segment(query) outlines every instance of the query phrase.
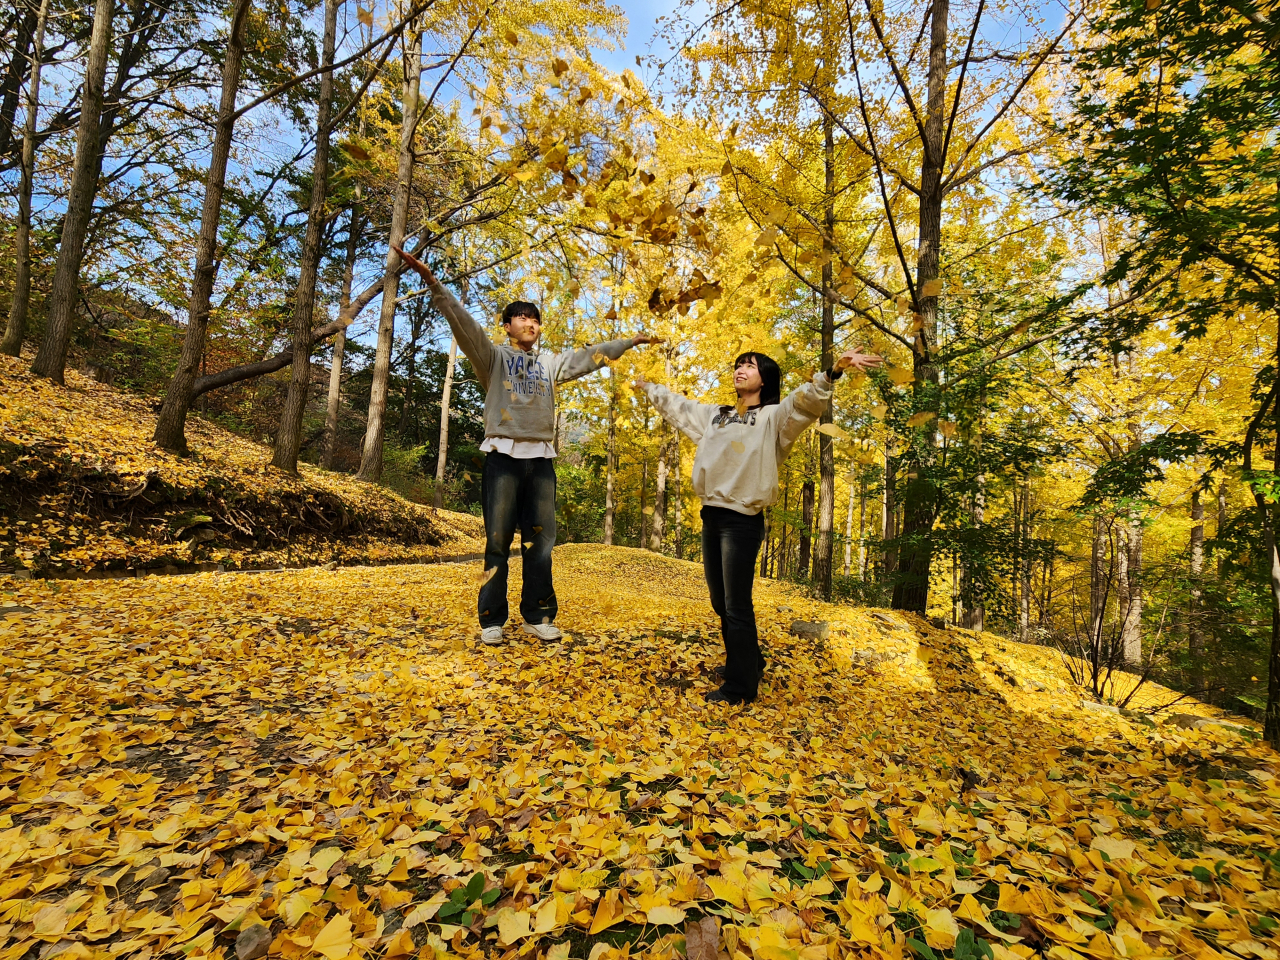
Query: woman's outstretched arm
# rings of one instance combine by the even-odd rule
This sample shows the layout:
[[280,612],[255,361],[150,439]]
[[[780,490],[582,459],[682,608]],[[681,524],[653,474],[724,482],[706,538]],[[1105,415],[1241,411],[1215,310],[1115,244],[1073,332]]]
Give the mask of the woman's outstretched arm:
[[710,404],[702,404],[674,393],[665,387],[638,378],[635,384],[644,391],[653,405],[666,420],[672,424],[696,444],[700,442],[711,419],[720,408]]

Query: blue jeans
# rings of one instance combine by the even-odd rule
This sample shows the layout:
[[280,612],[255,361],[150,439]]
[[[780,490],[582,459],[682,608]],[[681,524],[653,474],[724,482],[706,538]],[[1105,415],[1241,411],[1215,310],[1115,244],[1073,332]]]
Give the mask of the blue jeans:
[[496,571],[480,588],[477,608],[481,627],[503,626],[508,618],[507,582],[509,549],[514,532],[519,527],[522,542],[523,580],[520,611],[525,622],[533,624],[552,623],[558,611],[552,578],[552,551],[556,538],[556,475],[551,458],[518,459],[498,452],[488,452],[486,456],[482,480],[482,500],[486,539],[484,568]]
[[747,515],[721,507],[703,506],[701,510],[703,563],[713,609],[720,618],[726,653],[725,679],[721,689],[729,697],[755,700],[763,662],[760,651],[752,597],[756,560],[764,535],[763,514]]

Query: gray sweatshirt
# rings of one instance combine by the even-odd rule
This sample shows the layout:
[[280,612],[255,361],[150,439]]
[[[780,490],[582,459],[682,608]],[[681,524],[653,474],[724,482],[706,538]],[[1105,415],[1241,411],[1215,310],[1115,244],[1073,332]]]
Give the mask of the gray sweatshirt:
[[792,392],[778,404],[749,409],[743,417],[734,407],[705,404],[684,398],[659,385],[645,383],[645,392],[660,414],[698,445],[692,470],[693,489],[704,505],[724,508],[754,516],[775,502],[778,492],[778,468],[803,430],[820,417],[831,397],[832,384],[825,373],[817,373],[811,381]]
[[580,349],[545,355],[537,351],[530,353],[490,340],[483,329],[448,289],[441,286],[432,292],[432,303],[446,319],[462,351],[470,361],[485,393],[485,435],[520,441],[553,441],[555,421],[555,385],[578,378],[599,369],[608,360],[616,360],[633,344],[630,338],[615,340]]

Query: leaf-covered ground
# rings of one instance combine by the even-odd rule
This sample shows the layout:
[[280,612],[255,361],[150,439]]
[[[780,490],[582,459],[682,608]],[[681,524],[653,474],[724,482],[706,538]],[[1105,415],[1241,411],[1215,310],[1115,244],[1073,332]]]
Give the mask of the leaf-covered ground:
[[[556,550],[565,642],[539,646],[510,630],[507,646],[477,649],[472,637],[477,563],[158,578],[141,581],[0,581],[4,767],[0,780],[0,958],[270,956],[614,958],[639,955],[704,960],[829,960],[857,956],[1010,960],[1089,957],[1276,958],[1280,808],[1277,756],[1255,739],[1222,729],[1191,730],[1083,709],[1053,651],[926,625],[894,614],[820,605],[771,582],[757,588],[770,665],[760,700],[748,708],[709,707],[701,700],[721,655],[697,566],[634,551],[582,546]],[[792,618],[831,620],[827,642],[788,636]]]
[[297,478],[270,466],[271,450],[191,416],[187,430],[192,456],[179,458],[158,450],[151,441],[156,415],[151,405],[69,370],[65,389],[28,373],[27,363],[0,355],[0,567],[55,574],[221,565],[227,568],[257,568],[332,562],[347,563],[419,562],[483,551],[483,527],[479,518],[421,507],[384,488],[302,464]]

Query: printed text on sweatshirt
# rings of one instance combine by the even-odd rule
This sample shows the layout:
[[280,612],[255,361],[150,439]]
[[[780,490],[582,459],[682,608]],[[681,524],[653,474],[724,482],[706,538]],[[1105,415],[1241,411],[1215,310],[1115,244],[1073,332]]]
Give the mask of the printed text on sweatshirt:
[[630,337],[554,354],[531,353],[491,341],[484,330],[448,289],[441,286],[432,291],[432,302],[446,319],[460,347],[470,362],[485,393],[485,435],[521,441],[553,441],[555,422],[555,384],[575,379],[597,370],[608,360],[618,359],[632,344]]
[[692,472],[693,490],[704,505],[723,507],[745,514],[757,514],[775,502],[778,494],[778,469],[802,431],[820,417],[831,398],[832,384],[825,373],[817,373],[811,381],[791,393],[778,404],[750,409],[741,414],[733,407],[699,403],[680,396],[659,385],[645,384],[646,394],[659,412],[697,445]]

